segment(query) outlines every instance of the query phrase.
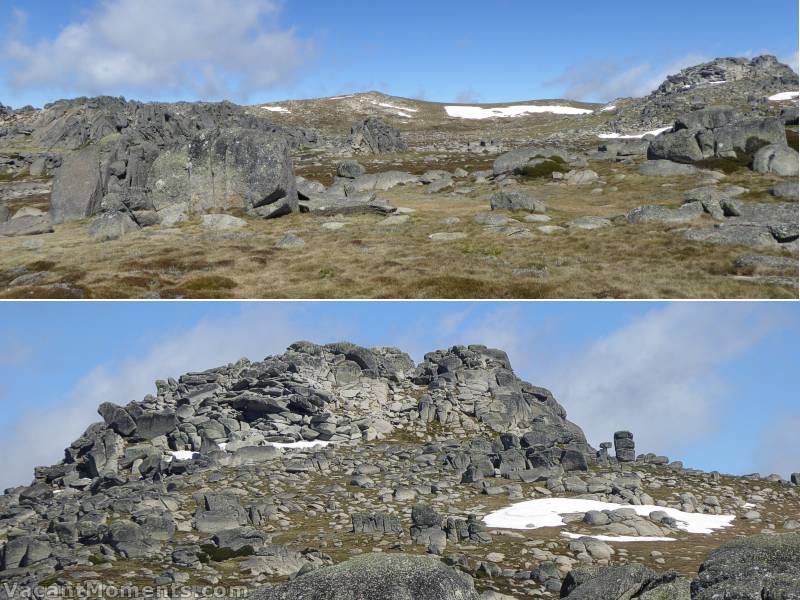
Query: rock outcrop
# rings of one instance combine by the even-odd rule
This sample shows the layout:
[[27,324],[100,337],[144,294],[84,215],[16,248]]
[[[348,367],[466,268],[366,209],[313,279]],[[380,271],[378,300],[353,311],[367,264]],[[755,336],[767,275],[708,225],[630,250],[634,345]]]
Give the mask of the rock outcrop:
[[752,155],[764,146],[772,145],[787,147],[786,133],[782,121],[777,118],[749,118],[730,108],[722,107],[712,107],[688,113],[675,120],[672,130],[660,134],[651,141],[647,155],[649,160],[668,160],[680,163],[691,163],[710,158],[735,158],[741,154]]
[[376,117],[371,117],[362,121],[358,121],[352,125],[348,143],[354,152],[358,153],[377,154],[399,152],[405,152],[408,148],[399,131]]
[[755,108],[756,116],[765,116],[766,98],[773,94],[798,89],[798,75],[787,65],[780,63],[775,56],[763,55],[752,58],[718,58],[709,62],[689,67],[667,77],[658,88],[645,97],[625,104],[607,126],[613,131],[623,132],[652,130],[663,127],[681,115],[699,108],[721,105],[749,105]]
[[479,600],[472,579],[460,571],[445,565],[435,558],[402,554],[368,554],[336,565],[315,570],[288,583],[256,591],[247,597],[256,600],[360,600],[368,598],[372,600]]

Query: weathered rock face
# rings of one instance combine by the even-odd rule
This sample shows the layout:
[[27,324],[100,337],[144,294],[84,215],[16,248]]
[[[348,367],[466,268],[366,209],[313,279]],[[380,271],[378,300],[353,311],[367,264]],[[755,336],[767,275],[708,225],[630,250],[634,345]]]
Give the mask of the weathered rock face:
[[699,574],[692,584],[692,598],[696,600],[710,600],[722,597],[748,600],[800,598],[800,535],[793,533],[755,536],[728,542],[710,554],[702,566]]
[[511,192],[501,191],[494,194],[490,197],[490,205],[493,210],[523,210],[540,213],[546,212],[546,206],[543,200],[542,200],[521,192]]
[[377,553],[354,558],[334,566],[322,568],[302,576],[288,583],[256,591],[248,596],[256,600],[360,600],[366,598],[373,600],[478,600],[471,577],[455,569],[445,565],[436,558],[403,554],[390,554]]
[[83,219],[95,214],[99,211],[103,197],[103,186],[101,170],[101,160],[99,148],[91,146],[74,152],[66,156],[61,166],[55,173],[51,195],[50,213],[54,222],[59,223]]
[[762,148],[755,153],[753,161],[753,170],[759,173],[772,173],[779,176],[798,176],[798,154],[795,150],[784,145],[771,144]]
[[200,134],[186,149],[168,151],[158,157],[153,166],[148,186],[152,191],[152,203],[155,210],[160,212],[176,205],[184,205],[189,211],[200,211],[212,208],[243,208],[262,217],[278,217],[298,210],[298,200],[288,144],[282,136],[256,130],[228,129]]
[[562,148],[547,146],[527,146],[504,153],[497,157],[493,164],[493,172],[495,176],[507,173],[512,173],[523,168],[532,160],[538,158],[544,158],[557,157],[565,161],[569,160],[570,157],[566,151]]
[[786,134],[782,121],[777,118],[755,119],[746,117],[727,107],[714,107],[689,113],[677,119],[671,131],[664,132],[654,138],[650,144],[647,155],[650,160],[668,160],[680,163],[690,163],[713,157],[734,158],[739,154],[752,154],[763,146],[770,145],[786,146]]
[[[246,108],[227,103],[144,104],[116,98],[100,98],[58,101],[35,113],[26,129],[26,142],[53,149],[59,154],[41,156],[31,167],[31,174],[55,171],[52,195],[52,217],[57,223],[85,218],[101,212],[127,212],[139,226],[153,225],[159,218],[153,206],[176,202],[203,208],[244,207],[261,216],[278,216],[297,209],[292,170],[288,160],[288,148],[316,143],[316,133],[300,129],[274,126],[263,118],[249,113]],[[177,196],[186,190],[186,180],[193,160],[205,161],[196,170],[194,196]],[[161,179],[165,180],[156,190],[152,185]]]
[[674,75],[670,75],[653,93],[663,95],[686,89],[686,86],[695,86],[707,83],[720,82],[731,82],[740,80],[757,81],[763,80],[776,82],[789,86],[797,83],[797,74],[788,66],[779,62],[776,57],[769,55],[761,55],[750,60],[743,58],[718,58],[713,61],[689,67]]
[[617,460],[621,462],[631,462],[636,459],[635,446],[632,433],[628,431],[619,431],[614,434],[614,446]]
[[647,585],[656,578],[656,573],[650,569],[638,564],[607,567],[587,567],[571,571],[564,580],[561,590],[561,597],[573,600],[618,600],[622,598],[629,598],[638,597],[639,593],[644,590]]
[[774,56],[764,55],[752,59],[738,58],[719,58],[704,64],[692,66],[670,76],[655,90],[647,96],[626,104],[608,125],[612,131],[644,131],[660,128],[681,115],[701,107],[710,107],[723,104],[756,106],[756,113],[766,116],[763,105],[758,105],[771,94],[798,89],[798,76],[789,66],[781,63]]
[[570,445],[582,451],[588,451],[588,445],[581,429],[566,419],[566,412],[549,391],[520,380],[514,375],[507,355],[502,351],[476,345],[467,347],[459,346],[426,354],[424,362],[418,367],[415,382],[428,385],[429,392],[420,399],[421,419],[446,424],[461,423],[464,427],[472,416],[496,432],[517,432],[529,436],[529,445],[553,446],[557,444]]
[[31,139],[36,145],[51,148],[74,150],[89,144],[102,142],[109,143],[121,138],[128,138],[133,144],[150,143],[161,149],[185,144],[202,131],[207,129],[240,127],[282,132],[294,146],[316,143],[316,132],[295,128],[274,126],[264,117],[252,115],[246,108],[229,102],[209,103],[145,103],[110,97],[97,97],[62,100],[47,105],[40,111],[36,112],[29,125]]
[[357,122],[352,125],[348,143],[355,152],[374,154],[397,152],[403,152],[407,150],[407,146],[403,140],[399,131],[377,118],[371,117],[361,121]]

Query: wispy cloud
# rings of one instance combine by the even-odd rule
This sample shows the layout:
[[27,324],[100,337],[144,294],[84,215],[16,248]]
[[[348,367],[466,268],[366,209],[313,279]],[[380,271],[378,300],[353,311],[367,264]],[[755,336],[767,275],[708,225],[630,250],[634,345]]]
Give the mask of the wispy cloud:
[[281,4],[277,0],[100,0],[83,20],[73,21],[51,38],[31,40],[24,32],[24,13],[19,13],[2,50],[9,85],[18,90],[41,88],[57,90],[67,93],[100,94],[140,93],[161,96],[165,94],[185,94],[200,98],[230,98],[245,99],[255,92],[271,88],[292,78],[313,54],[311,41],[300,39],[293,29],[278,26]]
[[44,410],[33,407],[22,414],[0,438],[0,488],[28,483],[32,478],[34,466],[55,463],[63,457],[63,449],[81,434],[89,424],[99,420],[96,410],[100,403],[108,401],[123,405],[154,392],[153,381],[234,362],[243,356],[261,361],[265,356],[282,352],[290,344],[303,338],[322,343],[340,340],[355,335],[352,326],[311,314],[302,308],[296,309],[265,303],[254,308],[245,308],[241,314],[234,317],[202,321],[187,331],[161,339],[154,339],[145,353],[115,365],[100,365],[86,374],[74,388]]
[[763,431],[759,432],[760,443],[756,451],[756,465],[762,474],[770,474],[777,473],[787,478],[791,473],[800,472],[800,433],[800,413],[782,417],[773,421]]
[[463,104],[476,103],[480,103],[483,97],[483,95],[477,91],[470,87],[466,89],[462,90],[455,95],[454,100],[455,103]]
[[34,355],[35,349],[33,344],[28,340],[22,339],[19,335],[11,333],[2,333],[0,336],[0,367],[9,366],[19,366],[27,362]]
[[639,97],[647,95],[659,86],[668,75],[678,73],[681,69],[710,60],[706,56],[692,53],[666,64],[655,65],[649,62],[636,64],[626,63],[592,61],[569,67],[560,76],[545,83],[545,85],[561,89],[561,96],[572,99],[602,102],[621,97]]
[[725,394],[730,391],[718,374],[718,369],[750,348],[778,326],[778,319],[765,319],[749,305],[726,304],[724,310],[712,303],[683,303],[652,310],[571,357],[566,357],[547,376],[557,397],[566,406],[571,419],[582,426],[592,443],[609,440],[615,430],[628,429],[635,433],[641,451],[676,452],[714,432],[718,411],[725,409]]

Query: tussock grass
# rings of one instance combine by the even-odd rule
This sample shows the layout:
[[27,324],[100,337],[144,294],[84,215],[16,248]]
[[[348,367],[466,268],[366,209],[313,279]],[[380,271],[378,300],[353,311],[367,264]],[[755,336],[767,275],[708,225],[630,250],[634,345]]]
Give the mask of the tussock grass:
[[[194,222],[171,231],[149,228],[115,241],[98,243],[87,237],[85,222],[57,225],[55,234],[41,237],[45,244],[40,252],[25,250],[22,238],[0,239],[0,297],[167,298],[797,298],[796,289],[734,280],[733,260],[745,254],[780,253],[686,242],[678,225],[629,225],[619,216],[644,203],[677,208],[688,190],[703,184],[698,176],[666,180],[638,175],[635,164],[625,165],[597,161],[589,165],[608,183],[602,195],[592,195],[590,186],[569,186],[538,179],[520,178],[516,188],[544,198],[552,225],[564,225],[578,216],[593,215],[614,219],[614,226],[593,231],[571,230],[547,236],[537,230],[537,223],[520,223],[534,234],[530,239],[508,238],[473,222],[475,214],[488,210],[493,186],[470,183],[471,194],[426,194],[420,186],[399,187],[381,194],[395,205],[416,209],[410,222],[389,228],[377,226],[380,215],[348,215],[346,227],[332,232],[321,227],[328,217],[297,215],[266,221],[248,218],[248,227],[234,234],[213,234]],[[779,202],[766,192],[779,179],[740,169],[727,176],[723,185],[741,185],[751,189],[744,201]],[[10,275],[19,264],[53,272],[61,287],[6,288]],[[307,242],[303,249],[275,250],[274,244],[290,229]],[[463,232],[468,237],[463,241],[433,242],[427,236],[442,231]],[[449,216],[460,220],[452,226],[442,223]],[[522,220],[523,214],[506,213],[509,217]]]

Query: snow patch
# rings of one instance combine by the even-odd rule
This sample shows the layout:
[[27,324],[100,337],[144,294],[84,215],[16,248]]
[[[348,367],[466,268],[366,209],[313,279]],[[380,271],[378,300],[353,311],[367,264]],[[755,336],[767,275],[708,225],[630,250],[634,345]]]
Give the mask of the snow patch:
[[600,112],[607,112],[612,111],[617,109],[616,105],[608,105],[610,106],[606,106],[601,109],[600,108]]
[[648,135],[656,136],[663,132],[671,130],[673,126],[666,126],[661,128],[638,134],[629,134],[625,135],[618,133],[607,133],[599,134],[597,138],[604,139],[640,139]]
[[590,110],[560,105],[515,105],[511,106],[492,108],[486,108],[474,106],[444,106],[448,116],[457,118],[470,119],[482,119],[506,117],[515,117],[527,114],[544,113],[549,113],[571,115],[591,114],[595,111]]
[[409,108],[390,104],[388,103],[384,103],[378,102],[377,105],[382,107],[394,109],[409,112],[418,112],[418,109]]
[[710,515],[698,513],[688,513],[672,508],[653,505],[626,505],[590,500],[571,498],[547,498],[522,502],[489,514],[483,519],[488,527],[515,529],[535,529],[543,527],[557,527],[565,525],[562,515],[592,511],[615,510],[620,508],[633,509],[639,516],[647,516],[654,511],[662,511],[677,521],[676,528],[689,533],[709,534],[718,529],[730,526],[735,517],[734,515]]
[[191,460],[200,455],[200,453],[187,450],[183,450],[179,451],[173,451],[169,452],[169,456],[165,457],[166,462],[172,462],[172,460],[177,460],[182,461]]
[[774,101],[779,101],[790,100],[799,96],[800,96],[800,91],[787,91],[770,96],[767,100]]
[[409,108],[391,104],[382,102],[371,101],[371,103],[382,108],[390,109],[394,114],[404,118],[411,119],[414,115],[408,113],[414,113],[418,112],[418,109]]
[[268,111],[272,112],[283,113],[290,113],[292,112],[288,109],[284,107],[276,106],[262,106],[261,108]]
[[296,442],[287,443],[273,442],[267,442],[266,445],[278,448],[303,449],[317,447],[326,447],[332,443],[328,441],[298,441]]
[[651,536],[617,536],[595,535],[579,534],[568,532],[562,532],[561,535],[570,539],[579,539],[584,537],[588,537],[597,540],[607,542],[663,542],[676,541],[676,538]]

